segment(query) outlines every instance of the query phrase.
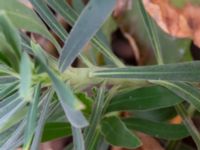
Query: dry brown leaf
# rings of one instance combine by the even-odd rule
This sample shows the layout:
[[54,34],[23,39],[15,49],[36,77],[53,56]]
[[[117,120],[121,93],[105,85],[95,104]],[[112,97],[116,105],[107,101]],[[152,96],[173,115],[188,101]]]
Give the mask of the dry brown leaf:
[[131,47],[136,60],[139,65],[141,64],[140,61],[141,63],[140,58],[140,52],[135,40],[131,35],[132,34],[126,33],[128,32],[123,32],[124,35],[127,40],[128,40]]
[[164,31],[173,36],[183,38],[191,38],[198,47],[200,47],[200,6],[195,6],[189,3],[183,7],[184,8],[179,9],[171,5],[169,1],[167,0],[143,0],[144,5],[147,11],[150,15]]
[[117,0],[116,3],[115,8],[113,14],[114,17],[117,17],[122,16],[125,11],[131,9],[132,4],[132,0]]

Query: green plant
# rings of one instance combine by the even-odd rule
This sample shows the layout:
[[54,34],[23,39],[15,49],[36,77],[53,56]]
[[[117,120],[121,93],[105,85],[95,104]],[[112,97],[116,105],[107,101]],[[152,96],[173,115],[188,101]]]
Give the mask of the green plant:
[[[65,149],[72,149],[72,145],[76,150],[92,150],[99,149],[103,146],[114,145],[129,148],[136,148],[142,145],[142,142],[132,130],[143,132],[158,138],[163,139],[165,146],[168,142],[168,149],[174,149],[174,146],[170,147],[171,143],[174,142],[181,144],[181,139],[185,137],[191,136],[200,150],[200,137],[199,133],[191,120],[192,116],[200,110],[200,92],[198,88],[198,84],[200,80],[200,62],[196,61],[167,64],[163,64],[164,62],[157,31],[153,22],[146,13],[142,3],[138,0],[135,4],[141,12],[141,16],[145,24],[147,33],[154,48],[158,65],[137,67],[126,66],[110,51],[109,46],[101,35],[101,27],[111,14],[115,6],[115,0],[91,0],[84,9],[79,0],[79,5],[73,8],[63,0],[30,0],[34,8],[40,16],[54,33],[65,43],[63,49],[46,28],[40,19],[32,10],[15,0],[0,0],[0,95],[0,146],[2,150],[13,149],[21,146],[26,150],[28,149],[37,150],[41,141],[46,141],[61,137],[66,137],[73,136],[73,143]],[[57,49],[60,55],[59,59],[52,56],[43,50],[39,44],[37,44],[25,35],[21,29],[40,34],[52,42]],[[93,51],[92,56],[96,52],[102,53],[109,62],[103,66],[98,66],[97,60],[92,61],[88,55],[81,51],[90,40]],[[73,27],[70,34],[57,22],[48,6],[49,6],[62,16]],[[82,61],[88,67],[80,68],[75,68],[69,67],[77,56],[79,56]],[[173,125],[169,123],[169,120],[178,114],[181,116],[184,124]],[[120,116],[120,111],[126,111],[133,112],[129,118]],[[148,115],[155,113],[160,115],[161,120],[148,118]],[[92,94],[89,97],[85,89],[89,87]]]

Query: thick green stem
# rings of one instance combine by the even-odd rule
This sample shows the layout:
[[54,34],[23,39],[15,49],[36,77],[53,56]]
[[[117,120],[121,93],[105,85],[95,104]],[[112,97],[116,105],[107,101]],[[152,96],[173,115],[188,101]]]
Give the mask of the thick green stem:
[[102,83],[104,81],[109,85],[121,85],[119,86],[123,88],[134,87],[138,87],[150,85],[151,84],[147,81],[143,80],[139,80],[121,79],[109,79],[101,78],[91,77],[90,74],[92,72],[95,70],[99,70],[99,68],[92,68],[94,69],[86,68],[71,68],[66,71],[63,75],[62,73],[62,78],[65,80],[70,81],[70,85],[75,89],[83,89],[89,85],[93,85]]

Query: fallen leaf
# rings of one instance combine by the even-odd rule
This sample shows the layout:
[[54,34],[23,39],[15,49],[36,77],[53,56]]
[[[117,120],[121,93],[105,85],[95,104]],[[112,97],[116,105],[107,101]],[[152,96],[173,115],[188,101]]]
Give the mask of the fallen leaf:
[[178,37],[181,38],[191,38],[198,47],[200,47],[200,14],[200,6],[198,5],[192,5],[191,3],[187,3],[184,7],[180,8],[178,8],[172,5],[169,1],[170,0],[143,0],[143,1],[145,8],[150,15],[156,22],[164,31],[172,36]]

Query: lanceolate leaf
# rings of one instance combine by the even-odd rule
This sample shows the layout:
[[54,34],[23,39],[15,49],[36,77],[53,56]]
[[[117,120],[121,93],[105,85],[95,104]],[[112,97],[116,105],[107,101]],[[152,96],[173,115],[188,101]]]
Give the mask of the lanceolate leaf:
[[43,142],[48,141],[59,138],[64,137],[70,136],[72,134],[71,127],[69,123],[59,122],[49,122],[45,124],[43,133],[42,140]]
[[189,134],[187,130],[184,125],[180,124],[182,125],[168,124],[170,123],[157,122],[143,119],[137,118],[124,118],[123,121],[129,129],[134,130],[140,131],[145,133],[156,137],[159,138],[170,140],[174,140],[183,138],[189,136]]
[[25,115],[26,111],[26,108],[24,107],[26,103],[24,102],[26,101],[22,101],[16,105],[15,108],[14,108],[2,117],[0,119],[0,133],[1,133],[11,127],[17,123],[22,120],[22,119]]
[[7,114],[9,110],[11,110],[15,108],[15,107],[23,100],[18,97],[14,98],[13,99],[13,100],[7,104],[2,107],[1,106],[0,113],[0,118]]
[[28,116],[27,117],[27,121],[25,133],[24,146],[23,144],[24,150],[28,150],[30,147],[33,136],[36,128],[37,118],[38,110],[38,106],[40,98],[41,84],[39,84],[33,89],[35,89],[33,98],[30,105],[29,110]]
[[4,89],[0,91],[0,100],[2,100],[8,96],[8,95],[17,90],[18,86],[18,82],[14,82],[8,85],[4,88],[2,88]]
[[60,1],[54,0],[48,0],[48,4],[57,12],[61,14],[66,21],[72,26],[75,22],[77,18],[76,12],[73,10],[65,0],[58,0]]
[[85,132],[85,139],[86,149],[92,149],[93,141],[94,143],[93,139],[95,138],[96,130],[102,117],[104,105],[105,99],[105,90],[106,92],[105,84],[102,84],[98,91],[96,99],[94,103],[90,117],[90,124],[89,128],[85,129],[84,134]]
[[13,82],[17,80],[17,78],[16,77],[8,76],[0,76],[0,84],[8,84]]
[[135,148],[141,146],[141,142],[140,141],[125,125],[119,118],[115,117],[108,117],[110,118],[105,118],[101,123],[101,131],[105,138],[107,142],[108,142],[113,145],[128,148]]
[[29,99],[31,88],[32,72],[32,68],[30,59],[26,52],[23,52],[22,59],[21,57],[20,70],[20,88],[19,90],[20,96],[26,100],[30,100]]
[[2,67],[4,64],[5,68],[4,69],[0,71],[0,72],[4,70],[7,70],[8,68],[8,66],[14,70],[18,72],[19,70],[19,55],[17,55],[15,49],[14,51],[10,44],[8,40],[6,38],[3,33],[0,32],[0,60]]
[[199,82],[200,80],[200,75],[199,77],[200,72],[199,67],[200,69],[200,61],[193,61],[195,62],[190,62],[173,64],[161,65],[157,65],[141,67],[135,67],[119,68],[109,69],[96,71],[91,73],[92,78],[93,77],[112,78],[125,78],[137,80],[163,80],[178,81]]
[[181,98],[191,104],[200,112],[200,94],[199,89],[194,87],[191,85],[184,83],[175,83],[163,81],[158,81],[160,82],[154,82],[161,85],[165,87]]
[[46,1],[40,0],[30,0],[30,1],[33,5],[36,10],[40,15],[46,23],[52,30],[53,31],[59,36],[61,40],[65,41],[67,34],[67,32],[65,30],[63,26],[61,26],[55,18],[53,14],[49,9],[46,3],[44,2]]
[[99,29],[104,22],[111,13],[114,8],[116,0],[108,0],[110,1],[104,0],[100,0],[102,1],[97,0],[93,0],[89,2],[89,3],[85,8],[79,17],[70,34],[69,37],[66,42],[62,51],[59,64],[60,70],[63,72],[66,68],[70,66],[71,64],[81,51],[83,48],[87,43],[95,34]]
[[74,146],[74,150],[85,150],[85,145],[82,132],[80,128],[78,128],[72,127],[73,142]]
[[73,6],[75,10],[79,13],[83,10],[84,6],[83,1],[81,0],[73,0],[72,3]]
[[[59,0],[61,1],[53,0],[48,0],[48,4],[57,12],[58,12],[72,27],[75,22],[77,18],[78,14],[69,4],[67,4],[65,0]],[[102,54],[112,61],[116,66],[121,67],[125,65],[116,57],[105,43],[101,41],[101,37],[100,39],[98,35],[96,35],[91,41],[94,47],[101,52],[102,52]],[[81,27],[84,28],[88,27],[87,25],[86,27],[82,25]],[[90,18],[92,16],[91,14]]]
[[[15,93],[7,97],[0,101],[0,108],[2,108],[9,104],[10,102],[11,104],[14,100],[18,99],[19,95],[16,91]],[[2,110],[1,109],[1,111],[2,111]]]
[[35,55],[41,66],[48,74],[50,78],[52,81],[53,87],[57,94],[61,104],[69,121],[74,127],[78,128],[82,128],[87,126],[88,124],[87,120],[85,118],[81,112],[81,111],[78,110],[79,104],[78,100],[77,99],[68,85],[59,78],[59,76],[54,73],[46,64],[44,59],[45,57],[41,50],[41,49],[38,45],[34,45],[33,43],[33,47],[35,54]]
[[[39,146],[41,142],[43,129],[47,118],[47,114],[49,109],[49,105],[53,95],[53,93],[50,89],[45,96],[43,103],[42,110],[42,112],[41,112],[37,127],[35,133],[31,147],[31,150],[34,150],[39,149]],[[46,133],[49,134],[51,133]]]
[[12,134],[10,138],[9,136],[9,138],[4,144],[1,148],[6,149],[4,150],[12,149],[14,144],[15,146],[17,141],[18,143],[18,140],[23,132],[23,131],[25,127],[25,121],[22,121],[20,124]]
[[163,60],[161,52],[161,48],[160,43],[158,36],[158,31],[157,31],[153,22],[149,16],[148,15],[143,5],[143,2],[139,0],[139,1],[136,2],[137,6],[138,6],[140,11],[141,11],[142,19],[145,25],[147,33],[148,33],[148,36],[151,41],[152,44],[154,48],[154,52],[156,55],[157,60],[159,64],[163,64]]
[[3,32],[5,37],[7,41],[12,47],[12,48],[15,52],[19,59],[20,56],[21,50],[21,40],[17,30],[15,28],[7,16],[7,13],[5,11],[1,10],[0,11],[0,31],[2,31]]
[[183,101],[177,96],[168,90],[160,86],[149,86],[151,87],[147,87],[136,89],[125,91],[122,92],[118,94],[112,98],[107,110],[109,112],[113,111],[130,110],[152,110],[167,107],[175,105]]
[[51,41],[55,45],[57,45],[57,43],[53,37],[46,28],[43,24],[42,22],[32,10],[28,8],[24,5],[22,4],[17,0],[0,0],[0,10],[4,10],[13,24],[18,28],[20,29],[24,29],[33,32],[35,32],[42,35]]

